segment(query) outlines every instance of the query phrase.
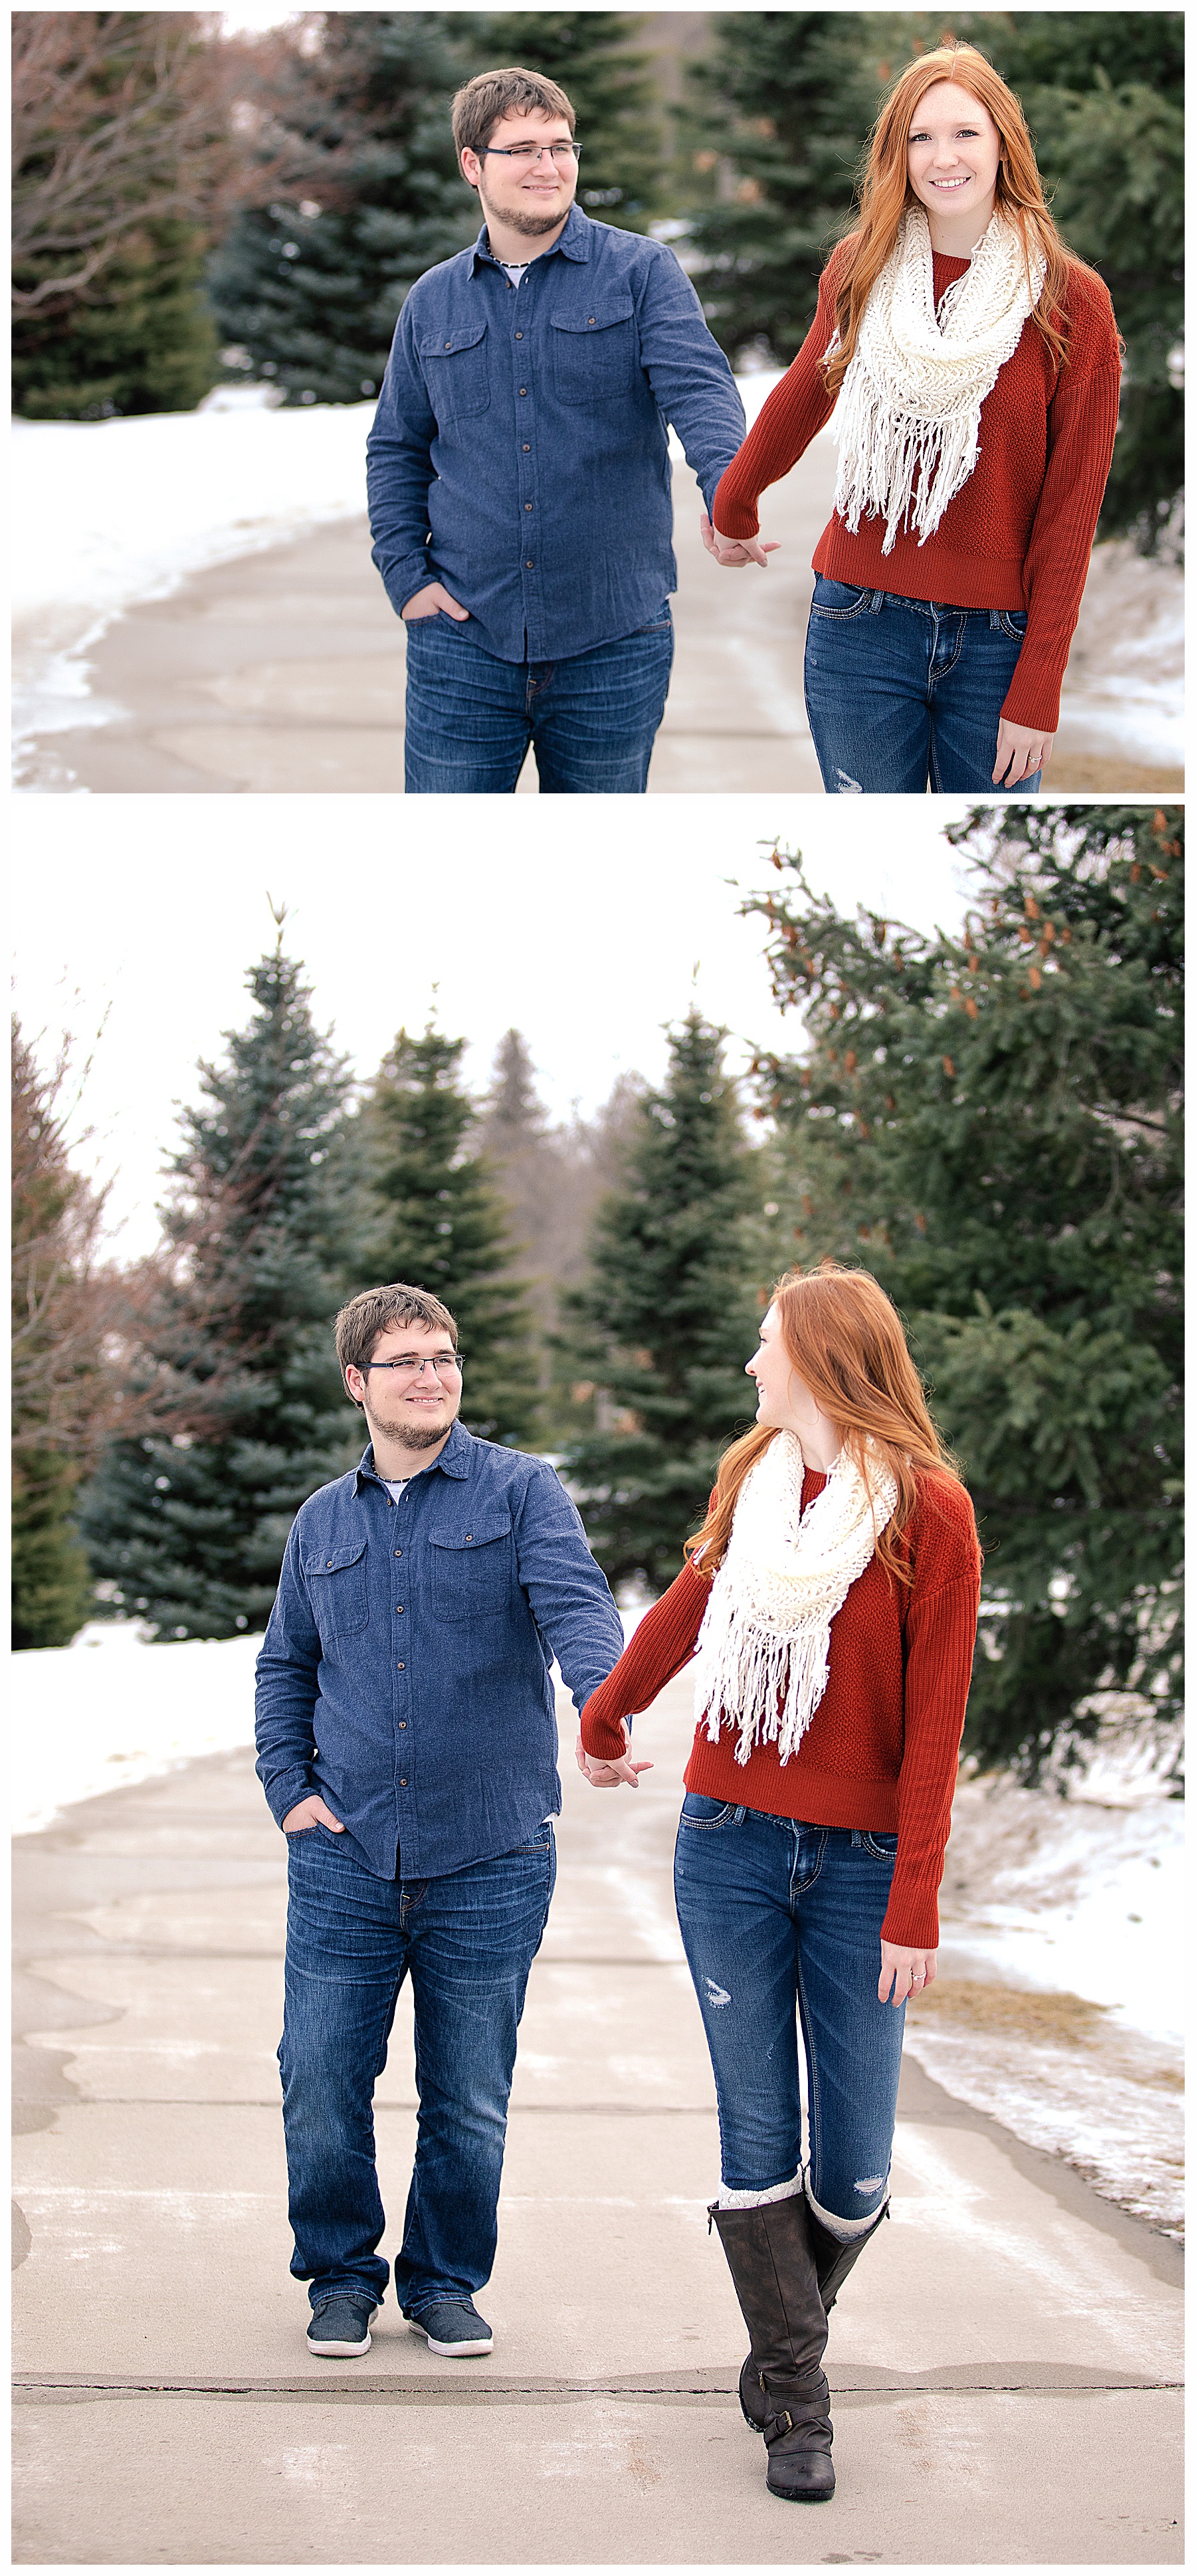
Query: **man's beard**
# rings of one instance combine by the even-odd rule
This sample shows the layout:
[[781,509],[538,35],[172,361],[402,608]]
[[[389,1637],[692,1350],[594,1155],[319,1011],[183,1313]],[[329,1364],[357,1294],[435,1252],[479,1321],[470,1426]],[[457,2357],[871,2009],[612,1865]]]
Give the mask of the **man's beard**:
[[405,1447],[415,1452],[436,1446],[442,1442],[451,1426],[451,1422],[436,1425],[424,1424],[392,1429],[390,1436],[400,1438]]
[[482,203],[488,222],[493,215],[506,227],[529,239],[537,238],[558,228],[569,210],[568,206],[563,210],[537,212],[529,207],[512,210],[491,208],[483,198]]

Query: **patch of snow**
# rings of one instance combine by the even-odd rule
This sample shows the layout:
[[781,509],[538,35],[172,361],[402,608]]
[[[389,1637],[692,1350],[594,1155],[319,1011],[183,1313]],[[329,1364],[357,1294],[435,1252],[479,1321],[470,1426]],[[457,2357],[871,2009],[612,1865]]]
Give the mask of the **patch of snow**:
[[12,1750],[10,1768],[14,1832],[45,1830],[71,1804],[166,1773],[187,1760],[254,1742],[254,1667],[262,1638],[248,1635],[222,1641],[148,1642],[141,1623],[90,1623],[69,1648],[21,1651],[11,1658]]
[[256,388],[230,388],[237,406],[212,397],[196,412],[90,423],[13,422],[14,508],[10,580],[14,620],[23,669],[14,718],[17,748],[35,734],[108,719],[108,711],[80,709],[88,689],[87,654],[121,610],[137,602],[167,597],[195,571],[286,540],[305,528],[365,511],[365,442],[375,403],[278,410],[242,399]]

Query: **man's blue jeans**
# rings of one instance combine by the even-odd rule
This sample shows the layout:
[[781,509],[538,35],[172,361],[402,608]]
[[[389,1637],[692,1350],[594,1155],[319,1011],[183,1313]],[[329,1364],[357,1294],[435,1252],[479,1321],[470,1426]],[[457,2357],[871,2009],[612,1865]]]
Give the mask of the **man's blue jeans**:
[[560,662],[508,663],[484,651],[447,612],[408,621],[405,770],[407,793],[513,794],[530,744],[534,749],[541,794],[644,794],[655,737],[664,713],[673,656],[673,627],[667,600],[649,627]]
[[718,2102],[725,2188],[764,2192],[793,2179],[802,2163],[797,2021],[799,2013],[807,2067],[809,2122],[809,2189],[815,2205],[835,2218],[859,2222],[875,2215],[884,2201],[892,2147],[905,2011],[879,2002],[880,1936],[895,1862],[897,1836],[795,1822],[686,1793],[678,1829],[674,1875],[678,1918],[710,2049]]
[[973,610],[845,585],[817,576],[806,638],[804,699],[825,790],[829,794],[940,792],[1027,795],[1041,787],[1041,771],[1003,791],[993,785],[998,723],[1027,627],[1025,612]]
[[528,1973],[545,1928],[555,1876],[554,1838],[548,1822],[533,1844],[442,1878],[388,1881],[366,1871],[345,1851],[343,1838],[321,1825],[290,1836],[285,2021],[280,2049],[295,2277],[309,2280],[312,2305],[336,2292],[382,2301],[390,2266],[376,2252],[386,2222],[376,2171],[372,2104],[403,1979],[411,1975],[415,2013],[417,2148],[394,2279],[399,2306],[412,2317],[441,2299],[469,2296],[485,2284],[493,2267],[507,2107]]

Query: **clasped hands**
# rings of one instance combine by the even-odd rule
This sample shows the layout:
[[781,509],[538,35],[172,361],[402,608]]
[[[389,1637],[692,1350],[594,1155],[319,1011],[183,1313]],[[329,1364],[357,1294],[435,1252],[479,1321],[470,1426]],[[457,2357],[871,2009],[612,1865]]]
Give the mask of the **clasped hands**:
[[700,530],[704,548],[723,568],[739,568],[751,561],[766,569],[768,555],[778,549],[780,541],[763,541],[757,536],[738,541],[723,537],[712,525],[708,514],[704,509],[700,518]]

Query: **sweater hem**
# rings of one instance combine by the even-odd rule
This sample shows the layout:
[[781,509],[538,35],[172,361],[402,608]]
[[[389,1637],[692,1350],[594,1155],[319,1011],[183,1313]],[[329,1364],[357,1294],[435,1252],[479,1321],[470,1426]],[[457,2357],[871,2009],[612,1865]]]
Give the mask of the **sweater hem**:
[[845,1779],[809,1769],[796,1758],[774,1775],[755,1776],[752,1761],[740,1767],[725,1739],[714,1744],[701,1732],[696,1738],[684,1774],[685,1787],[695,1793],[796,1822],[858,1830],[894,1832],[898,1829],[898,1784],[896,1779]]
[[1023,576],[1024,558],[957,553],[947,547],[938,535],[911,561],[907,547],[883,557],[883,535],[879,521],[853,535],[836,514],[817,543],[811,567],[825,578],[923,601],[934,601],[965,609],[1023,612],[1027,607]]

